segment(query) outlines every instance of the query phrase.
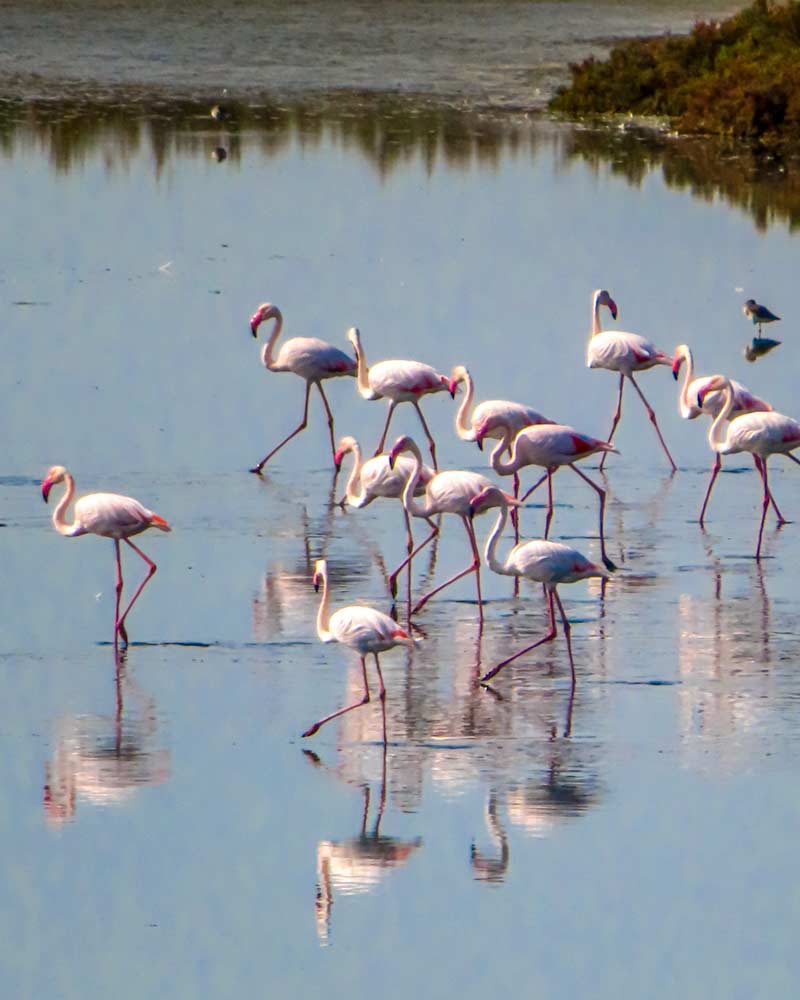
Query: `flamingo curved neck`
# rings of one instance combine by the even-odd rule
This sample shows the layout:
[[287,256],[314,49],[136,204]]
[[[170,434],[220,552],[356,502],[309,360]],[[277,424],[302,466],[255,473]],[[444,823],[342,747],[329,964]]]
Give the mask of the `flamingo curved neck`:
[[602,332],[600,318],[600,312],[599,296],[595,295],[593,300],[592,313],[592,329],[591,336],[594,337]]
[[722,408],[712,423],[708,433],[708,442],[713,451],[721,451],[725,449],[727,442],[727,427],[723,433],[723,428],[729,418],[734,406],[734,399],[733,388],[727,379],[721,389],[724,400]]
[[515,575],[508,567],[506,562],[501,562],[497,557],[496,551],[499,538],[505,528],[508,516],[508,506],[505,502],[499,505],[497,520],[487,540],[485,548],[485,557],[488,565],[494,572],[504,575]]
[[417,501],[414,495],[418,485],[422,469],[422,456],[416,444],[411,442],[406,450],[413,456],[414,466],[406,482],[402,496],[402,502],[405,510],[411,515],[417,517],[428,517],[427,507]]
[[475,440],[476,434],[467,415],[471,408],[474,396],[474,384],[469,371],[465,368],[463,371],[463,379],[466,385],[466,389],[465,396],[456,414],[455,421],[456,432],[462,440],[471,441]]
[[688,389],[694,375],[693,358],[692,354],[690,350],[684,350],[680,352],[686,367],[684,379],[680,394],[680,403],[682,408],[687,411],[691,411],[693,407],[689,398]]
[[354,458],[354,462],[346,485],[345,492],[346,501],[350,506],[357,507],[363,507],[366,501],[366,495],[361,478],[362,460],[362,455],[359,444],[355,441],[348,449],[352,454]]
[[[501,475],[508,475],[517,471],[519,467],[516,454],[517,448],[516,438],[512,446],[511,443],[511,430],[510,426],[505,426],[501,437],[493,449],[490,455],[490,464],[493,470]],[[507,448],[510,453],[510,457],[506,460],[502,459],[502,454]]]
[[369,400],[373,400],[378,398],[376,394],[369,384],[368,368],[361,343],[360,336],[356,333],[351,342],[354,348],[356,356],[357,371],[356,373],[358,390],[362,397]]
[[66,491],[56,506],[53,512],[52,519],[53,526],[61,535],[68,536],[74,536],[86,533],[81,526],[75,522],[71,524],[67,523],[65,519],[65,515],[74,495],[74,480],[70,473],[65,473],[64,480],[66,487]]
[[273,357],[274,348],[282,329],[283,323],[283,318],[280,310],[274,308],[273,315],[274,323],[267,342],[262,351],[262,362],[267,369],[275,371],[280,369],[277,368]]
[[323,642],[329,642],[333,641],[333,637],[329,629],[330,616],[329,605],[328,578],[327,569],[322,573],[323,589],[322,598],[318,609],[317,620],[317,632],[319,639]]

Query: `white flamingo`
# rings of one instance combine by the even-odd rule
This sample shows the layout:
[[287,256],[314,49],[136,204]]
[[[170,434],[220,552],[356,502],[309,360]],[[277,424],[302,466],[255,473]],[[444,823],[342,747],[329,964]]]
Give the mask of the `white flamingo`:
[[[378,498],[402,499],[403,490],[414,466],[414,460],[405,456],[398,456],[392,466],[388,454],[380,454],[362,462],[361,448],[356,439],[345,435],[338,443],[334,459],[337,470],[347,453],[353,453],[354,463],[346,485],[344,503],[355,508],[363,508]],[[434,471],[423,464],[416,489],[415,495],[420,496],[424,494],[428,483],[434,476]],[[403,507],[407,536],[407,554],[413,552],[413,537],[408,511]],[[396,594],[396,581],[398,572],[396,569],[389,577],[389,587],[393,598]],[[429,521],[429,528],[434,529],[433,522]]]
[[[685,361],[686,366],[684,381],[679,394],[679,411],[683,419],[692,420],[703,414],[716,418],[724,404],[724,398],[722,390],[714,390],[706,394],[702,406],[698,403],[698,395],[714,376],[704,376],[694,377],[694,365],[692,353],[687,344],[680,344],[675,351],[672,368],[674,379],[678,379],[681,366]],[[730,418],[735,418],[743,413],[772,411],[772,405],[753,395],[743,384],[731,379],[734,403]],[[703,525],[706,510],[714,484],[721,467],[721,456],[716,451],[710,478],[699,518],[699,525]],[[757,469],[758,465],[755,456],[753,456]]]
[[331,614],[329,608],[328,574],[326,559],[316,561],[313,582],[316,591],[322,583],[323,593],[317,616],[317,635],[323,643],[340,642],[359,653],[364,684],[364,696],[359,702],[338,710],[319,720],[303,732],[302,736],[307,737],[314,734],[326,723],[370,701],[370,692],[366,669],[366,656],[373,653],[379,681],[379,698],[381,705],[384,745],[387,741],[385,707],[386,694],[378,654],[402,644],[412,647],[415,643],[393,618],[370,607],[358,605],[346,606]]
[[272,356],[283,325],[283,317],[278,307],[270,303],[262,303],[250,319],[250,326],[253,337],[257,337],[259,326],[266,320],[275,320],[267,342],[262,351],[262,362],[269,371],[294,373],[304,379],[306,383],[303,417],[299,425],[276,446],[250,471],[259,475],[265,465],[285,444],[307,427],[310,392],[312,385],[316,385],[326,410],[332,455],[335,453],[334,434],[334,418],[321,382],[329,378],[356,375],[355,361],[343,351],[317,338],[297,337],[288,340],[282,344],[276,358]]
[[556,636],[555,604],[557,604],[563,625],[570,664],[573,688],[576,680],[570,635],[572,630],[556,587],[563,583],[571,583],[594,577],[609,578],[610,574],[606,568],[589,560],[577,550],[566,545],[545,540],[532,540],[516,544],[502,561],[497,556],[497,545],[508,518],[509,499],[495,487],[490,487],[472,499],[471,506],[477,514],[492,506],[499,507],[498,518],[486,542],[485,557],[490,569],[499,574],[523,577],[544,585],[548,597],[549,627],[545,636],[508,657],[483,675],[481,681],[486,682],[498,674],[507,665],[538,646],[553,640]]
[[[42,497],[47,503],[52,486],[62,482],[66,482],[66,491],[53,511],[52,522],[56,531],[63,536],[76,537],[89,533],[113,539],[115,548],[116,568],[115,643],[118,636],[127,644],[128,638],[125,626],[125,619],[147,583],[157,570],[156,564],[129,539],[153,527],[165,532],[171,531],[169,524],[162,518],[133,498],[115,493],[92,493],[79,498],[75,503],[72,524],[66,522],[65,515],[74,495],[74,480],[70,472],[62,466],[52,466],[41,484]],[[120,541],[125,541],[147,564],[149,570],[121,615],[120,608],[123,580],[121,566]]]
[[[593,292],[592,305],[592,332],[587,351],[587,365],[591,368],[602,368],[620,373],[617,405],[608,437],[609,444],[612,440],[622,412],[622,400],[625,377],[629,379],[643,403],[674,474],[677,469],[659,428],[655,413],[634,378],[632,373],[646,370],[658,365],[672,365],[672,358],[656,348],[654,344],[637,334],[619,331],[601,331],[599,311],[601,305],[606,306],[616,320],[618,307],[606,289],[598,289]],[[604,466],[606,455],[600,461],[600,470]]]
[[449,390],[449,380],[429,365],[413,360],[385,360],[367,367],[359,330],[353,326],[348,332],[348,338],[355,349],[357,365],[357,381],[359,393],[366,400],[385,398],[390,401],[387,417],[380,440],[375,450],[376,455],[382,452],[392,416],[397,405],[402,402],[409,402],[416,409],[428,442],[433,466],[438,470],[435,443],[419,405],[419,399],[425,395]]
[[[768,457],[773,454],[784,454],[798,465],[800,461],[790,452],[800,445],[800,424],[792,418],[776,412],[750,412],[731,419],[734,403],[734,395],[730,380],[721,375],[714,375],[698,395],[698,403],[702,406],[705,398],[714,390],[722,390],[724,403],[709,429],[708,439],[711,449],[722,454],[731,454],[746,451],[753,454],[763,482],[764,491],[760,524],[755,559],[760,559],[764,523],[770,502],[774,503],[769,489],[767,463]],[[779,526],[786,522],[776,507]]]
[[[491,453],[490,462],[492,469],[500,475],[517,474],[521,467],[535,465],[546,469],[545,474],[520,498],[524,502],[546,479],[548,484],[548,506],[546,518],[544,537],[548,538],[551,522],[554,514],[552,476],[561,466],[568,466],[582,479],[595,490],[599,498],[599,532],[602,562],[610,570],[615,570],[616,566],[606,554],[604,528],[604,513],[606,498],[606,491],[576,467],[574,463],[599,453],[605,454],[618,451],[609,443],[581,433],[569,426],[557,424],[543,424],[521,429],[511,443],[511,430],[507,426],[502,437]],[[483,436],[482,429],[478,429],[477,442],[482,448]],[[503,458],[503,453],[510,445],[510,456],[507,460]]]
[[[414,615],[435,595],[459,579],[471,573],[475,573],[480,622],[483,623],[483,607],[480,576],[480,554],[473,529],[470,502],[473,497],[493,484],[486,476],[467,470],[445,470],[437,473],[429,482],[421,502],[414,498],[422,467],[422,457],[416,442],[408,436],[402,436],[396,440],[388,455],[392,464],[402,452],[410,452],[414,459],[414,469],[406,484],[403,494],[403,502],[406,510],[412,516],[428,519],[435,514],[446,513],[456,514],[460,517],[467,533],[473,557],[470,565],[424,595],[409,612]],[[410,554],[408,561],[439,531],[435,525],[430,536]],[[401,564],[396,572],[400,571],[405,564]]]

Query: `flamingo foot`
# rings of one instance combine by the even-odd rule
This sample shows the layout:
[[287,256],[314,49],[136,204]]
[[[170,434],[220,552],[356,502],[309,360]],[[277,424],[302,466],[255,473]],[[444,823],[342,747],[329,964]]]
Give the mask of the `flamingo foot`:
[[320,723],[316,723],[301,734],[301,738],[309,737],[313,735],[317,732],[320,727]]
[[251,473],[258,475],[262,475],[262,471],[263,465],[258,465],[258,466],[250,468],[248,471]]

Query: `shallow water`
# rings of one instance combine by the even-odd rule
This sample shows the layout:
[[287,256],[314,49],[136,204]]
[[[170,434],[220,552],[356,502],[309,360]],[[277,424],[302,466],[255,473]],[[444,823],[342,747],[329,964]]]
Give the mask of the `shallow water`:
[[[700,198],[645,162],[636,185],[625,171],[641,141],[619,135],[615,154],[576,155],[586,134],[520,121],[484,146],[474,136],[457,157],[410,142],[387,170],[371,143],[348,142],[334,124],[317,130],[241,128],[235,157],[218,164],[207,153],[228,131],[180,120],[169,136],[169,156],[155,157],[150,135],[124,146],[119,128],[76,133],[68,160],[52,157],[57,129],[17,123],[0,165],[0,278],[5,344],[0,419],[7,430],[0,481],[0,550],[5,580],[0,631],[3,884],[2,966],[9,996],[224,996],[297,991],[478,996],[527,984],[543,996],[786,997],[797,979],[795,866],[798,674],[797,525],[766,529],[765,559],[753,561],[760,490],[751,464],[726,459],[704,533],[695,522],[710,464],[703,423],[679,420],[675,384],[666,368],[640,377],[681,470],[672,478],[637,398],[628,398],[608,474],[608,551],[621,568],[609,585],[564,586],[579,679],[572,699],[563,636],[507,669],[487,692],[475,676],[546,629],[541,593],[485,572],[486,625],[480,634],[469,579],[425,607],[420,645],[384,655],[390,747],[382,755],[378,706],[365,706],[302,741],[304,727],[360,694],[360,671],[348,651],[316,641],[312,561],[329,559],[333,606],[362,600],[387,609],[384,574],[403,554],[402,517],[392,502],[341,512],[320,405],[313,399],[310,427],[256,478],[245,471],[299,420],[303,389],[295,378],[265,372],[247,318],[265,298],[282,306],[288,335],[311,332],[344,346],[347,326],[359,324],[368,360],[399,355],[472,368],[478,396],[519,398],[596,436],[608,433],[616,379],[583,366],[591,289],[605,284],[620,304],[620,327],[648,333],[665,351],[689,341],[701,371],[724,370],[794,414],[793,232],[717,197]],[[51,528],[38,483],[54,461],[71,467],[80,493],[106,488],[134,495],[172,522],[174,531],[138,539],[160,567],[128,621],[132,644],[122,662],[113,656],[113,547],[97,538],[61,539]],[[597,557],[595,495],[567,470],[557,475],[554,535]],[[445,394],[424,401],[443,467],[484,467],[485,456],[452,435],[454,404]],[[349,381],[330,386],[338,431],[376,441],[385,406],[360,400]],[[750,294],[781,313],[781,348],[751,366],[741,356],[752,330],[740,311]],[[414,592],[466,564],[463,528],[446,522],[438,547],[421,557]],[[776,459],[770,481],[786,516],[795,517],[795,467]],[[542,500],[522,512],[523,535],[543,530]],[[398,413],[395,430],[417,433],[414,414]],[[126,580],[139,580],[140,560],[126,552]],[[475,521],[482,539],[494,518]]]

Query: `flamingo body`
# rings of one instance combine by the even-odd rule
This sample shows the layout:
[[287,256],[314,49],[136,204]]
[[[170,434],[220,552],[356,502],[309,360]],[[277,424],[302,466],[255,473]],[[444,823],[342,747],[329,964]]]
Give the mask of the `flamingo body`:
[[[544,424],[523,428],[514,438],[511,447],[511,459],[505,464],[500,459],[501,448],[496,447],[492,455],[492,467],[501,474],[508,474],[528,465],[534,465],[549,469],[572,464],[596,454],[617,450],[609,443],[581,433],[568,425],[552,424]],[[480,433],[479,441],[485,436]]]
[[462,440],[475,441],[480,429],[484,437],[496,439],[502,437],[505,426],[511,427],[513,436],[526,426],[552,422],[534,408],[516,402],[504,400],[486,400],[476,405],[469,414],[474,396],[474,383],[466,366],[456,366],[452,371],[449,386],[450,395],[454,397],[460,382],[466,382],[467,388],[464,399],[456,414],[455,423],[456,432]]
[[[694,365],[692,353],[688,345],[682,344],[676,348],[672,363],[673,375],[677,380],[682,363],[686,363],[686,373],[679,397],[679,411],[682,418],[689,420],[695,419],[702,414],[715,418],[724,406],[724,395],[722,389],[709,390],[709,383],[718,376],[704,376],[694,377]],[[737,381],[730,379],[730,384],[733,391],[733,406],[731,417],[754,411],[772,411],[772,405],[756,396],[746,387]],[[702,406],[698,401],[698,397],[702,392],[703,398]]]
[[[387,454],[380,454],[362,462],[360,447],[353,437],[344,437],[339,441],[335,456],[335,463],[338,468],[346,454],[352,452],[356,459],[347,485],[345,499],[349,506],[365,507],[377,498],[389,498],[396,499],[401,497],[406,483],[414,468],[414,460],[406,456],[398,456],[392,466]],[[434,474],[433,470],[423,465],[416,490],[416,495],[422,495],[425,491],[426,486]]]

